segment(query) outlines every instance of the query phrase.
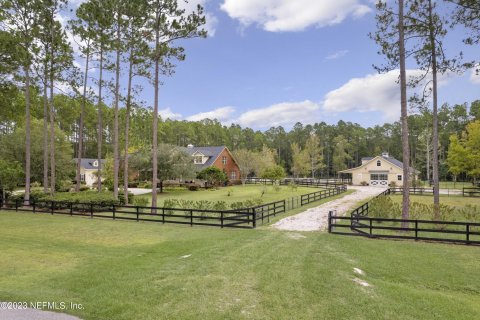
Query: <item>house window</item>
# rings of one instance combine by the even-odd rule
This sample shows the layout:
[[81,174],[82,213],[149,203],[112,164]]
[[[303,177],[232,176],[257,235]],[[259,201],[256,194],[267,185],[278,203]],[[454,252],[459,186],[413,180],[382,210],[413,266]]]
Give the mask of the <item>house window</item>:
[[381,161],[379,159],[377,162],[377,166],[381,166]]
[[237,178],[237,176],[236,171],[232,171],[231,174],[231,178],[232,180],[236,180]]
[[398,181],[402,181],[402,175],[397,175],[397,179]]
[[85,174],[80,174],[80,181],[84,182],[85,180]]
[[224,156],[223,155],[222,160],[223,165],[226,165],[227,163],[227,158],[228,157]]
[[370,180],[388,180],[388,174],[371,174]]
[[203,162],[203,157],[201,156],[194,156],[194,163],[197,164],[202,164]]

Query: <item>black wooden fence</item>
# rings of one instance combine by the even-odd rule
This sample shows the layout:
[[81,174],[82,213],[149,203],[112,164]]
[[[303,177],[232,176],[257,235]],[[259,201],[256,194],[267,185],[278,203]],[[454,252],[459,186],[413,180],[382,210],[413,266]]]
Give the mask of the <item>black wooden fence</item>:
[[169,208],[106,204],[102,204],[50,201],[32,201],[26,203],[22,200],[6,201],[0,198],[0,209],[3,210],[67,215],[74,216],[81,216],[93,218],[105,218],[119,220],[147,221],[152,222],[209,226],[237,228],[254,228],[261,223],[270,222],[270,218],[292,209],[307,205],[313,202],[340,194],[347,190],[346,184],[338,187],[318,191],[297,197],[261,205],[255,207],[242,209],[217,211],[213,210],[178,208]]
[[[480,223],[465,222],[442,221],[411,219],[406,219],[374,218],[368,217],[369,203],[367,202],[351,212],[350,216],[336,216],[330,211],[328,221],[328,233],[352,236],[360,236],[372,238],[382,238],[405,239],[421,240],[439,242],[447,242],[480,245]],[[376,197],[389,195],[393,193],[390,188]]]
[[462,193],[463,196],[466,197],[480,197],[480,188],[463,188]]

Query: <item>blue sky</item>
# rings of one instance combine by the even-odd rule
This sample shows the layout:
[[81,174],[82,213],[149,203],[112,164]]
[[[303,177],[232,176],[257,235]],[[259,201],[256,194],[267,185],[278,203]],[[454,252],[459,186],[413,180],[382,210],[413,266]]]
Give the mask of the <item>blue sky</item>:
[[[367,126],[398,120],[399,112],[399,91],[395,82],[397,75],[396,71],[383,75],[378,75],[371,65],[382,63],[384,57],[377,55],[377,45],[368,38],[368,33],[375,30],[374,8],[373,1],[351,0],[318,0],[314,2],[307,0],[190,0],[187,9],[200,2],[206,9],[210,36],[206,39],[193,39],[182,43],[186,50],[187,60],[179,63],[174,76],[164,79],[164,84],[160,89],[160,115],[175,119],[198,120],[206,117],[216,118],[226,124],[235,123],[261,130],[280,125],[289,128],[298,121],[305,123],[322,122],[335,123],[339,120],[355,122]],[[443,78],[440,90],[440,102],[453,104],[467,102],[480,98],[480,78],[469,71],[463,75],[451,75]],[[464,30],[458,29],[447,38],[447,45],[451,53],[463,50],[467,57],[479,57],[479,47],[464,47],[461,41]],[[150,106],[153,102],[153,90],[146,80],[138,80],[145,87],[139,98]],[[415,66],[410,64],[411,74],[415,73]]]

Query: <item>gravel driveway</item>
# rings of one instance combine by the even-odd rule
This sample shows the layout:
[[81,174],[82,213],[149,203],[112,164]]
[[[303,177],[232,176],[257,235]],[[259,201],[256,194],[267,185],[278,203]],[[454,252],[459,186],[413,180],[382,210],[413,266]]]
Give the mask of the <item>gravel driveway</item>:
[[0,320],[81,320],[80,318],[66,314],[40,310],[36,309],[26,308],[28,309],[4,310],[0,310]]
[[328,225],[328,215],[329,211],[336,211],[336,215],[344,215],[354,209],[353,206],[355,206],[358,202],[375,196],[386,190],[386,188],[382,188],[366,186],[349,186],[348,189],[356,190],[356,192],[343,197],[323,204],[317,207],[312,208],[293,216],[287,217],[272,225],[272,227],[280,230],[297,231],[323,231],[327,229]]

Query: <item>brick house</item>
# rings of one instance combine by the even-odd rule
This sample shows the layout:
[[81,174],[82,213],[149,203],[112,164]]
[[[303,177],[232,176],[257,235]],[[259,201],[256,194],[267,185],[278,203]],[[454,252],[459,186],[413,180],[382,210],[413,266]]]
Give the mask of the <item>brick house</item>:
[[240,170],[238,164],[229,150],[226,146],[200,147],[196,147],[192,145],[188,145],[188,147],[182,149],[187,153],[192,156],[192,160],[196,167],[197,171],[200,171],[208,167],[212,166],[217,168],[225,172],[227,176],[230,181],[235,181],[240,180]]

